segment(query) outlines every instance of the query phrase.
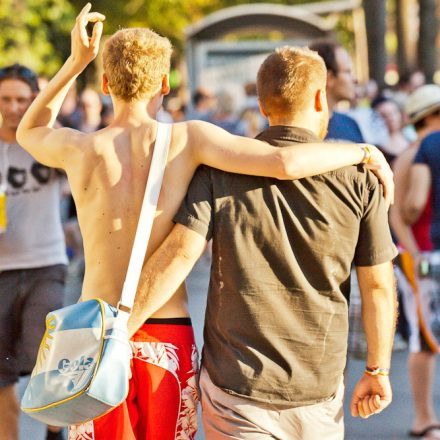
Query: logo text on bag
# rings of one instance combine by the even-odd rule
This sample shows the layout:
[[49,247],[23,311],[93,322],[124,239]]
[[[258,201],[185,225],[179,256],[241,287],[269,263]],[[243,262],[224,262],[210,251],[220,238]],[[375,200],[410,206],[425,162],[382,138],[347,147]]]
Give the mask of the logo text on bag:
[[58,371],[62,374],[66,374],[75,372],[84,371],[90,369],[93,363],[94,359],[90,357],[86,358],[85,356],[80,356],[82,358],[71,361],[68,359],[61,359],[58,364]]

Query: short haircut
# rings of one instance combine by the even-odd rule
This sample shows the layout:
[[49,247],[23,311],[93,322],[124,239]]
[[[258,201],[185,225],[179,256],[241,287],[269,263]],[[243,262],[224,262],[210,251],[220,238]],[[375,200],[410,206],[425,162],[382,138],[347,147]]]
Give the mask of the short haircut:
[[196,106],[202,101],[205,99],[209,99],[212,98],[212,97],[209,92],[204,88],[198,88],[194,93],[192,99],[193,104]]
[[394,104],[399,110],[400,112],[400,108],[398,104],[395,100],[390,97],[382,95],[378,95],[371,103],[371,108],[375,109],[382,104],[390,102]]
[[278,49],[266,58],[259,69],[257,77],[257,90],[259,99],[265,112],[270,116],[275,116],[283,113],[291,115],[304,109],[304,105],[310,100],[317,89],[326,88],[326,69],[322,58],[315,52],[307,48],[303,48],[286,46]]
[[118,31],[105,42],[103,54],[103,65],[111,92],[117,98],[128,102],[136,100],[150,99],[160,90],[163,76],[169,73],[172,48],[170,41],[164,37],[160,36],[151,30],[144,28],[132,28]]
[[328,71],[331,71],[334,75],[338,75],[338,66],[335,53],[336,53],[336,49],[343,47],[339,43],[333,40],[329,39],[320,39],[311,44],[310,49],[316,51],[321,57],[324,61],[326,67]]
[[16,63],[15,64],[0,68],[0,83],[4,80],[10,79],[14,79],[19,80],[28,84],[31,89],[31,91],[35,93],[39,92],[38,79],[37,75],[30,69],[20,64]]

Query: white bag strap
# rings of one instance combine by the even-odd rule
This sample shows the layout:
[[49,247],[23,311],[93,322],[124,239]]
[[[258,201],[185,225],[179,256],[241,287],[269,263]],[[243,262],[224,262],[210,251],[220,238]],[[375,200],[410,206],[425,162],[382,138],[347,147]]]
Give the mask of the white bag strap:
[[168,153],[171,137],[171,124],[158,123],[157,134],[145,192],[142,206],[127,272],[126,278],[124,283],[120,300],[118,304],[118,317],[121,311],[130,314],[133,306],[137,288],[150,236],[160,192],[165,168],[167,161]]

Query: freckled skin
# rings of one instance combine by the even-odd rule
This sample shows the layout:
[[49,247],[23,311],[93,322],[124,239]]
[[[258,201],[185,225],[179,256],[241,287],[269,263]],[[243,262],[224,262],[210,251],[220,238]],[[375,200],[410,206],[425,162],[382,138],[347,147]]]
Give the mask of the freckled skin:
[[[145,124],[139,127],[125,129],[124,136],[120,137],[120,130],[112,127],[84,136],[81,148],[83,157],[79,165],[66,166],[66,170],[78,210],[78,219],[84,241],[85,261],[86,268],[82,294],[82,301],[98,297],[114,305],[118,303],[124,282],[150,166],[156,131],[156,124]],[[147,253],[147,257],[155,250],[166,237],[173,227],[172,219],[180,205],[195,170],[193,162],[185,151],[185,128],[174,124],[172,140],[159,203]],[[177,317],[188,316],[185,287],[181,286],[172,299],[152,316],[156,317]]]

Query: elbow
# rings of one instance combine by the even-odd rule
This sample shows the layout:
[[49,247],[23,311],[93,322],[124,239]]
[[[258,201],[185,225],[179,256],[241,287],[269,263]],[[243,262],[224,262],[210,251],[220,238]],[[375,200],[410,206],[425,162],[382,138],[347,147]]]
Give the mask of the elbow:
[[418,202],[411,202],[406,204],[406,206],[402,213],[404,222],[409,225],[411,225],[417,221],[420,216],[421,213],[425,206]]
[[16,134],[17,143],[22,147],[25,148],[26,144],[26,137],[27,131],[22,122],[21,121],[17,129]]
[[277,164],[278,162],[276,177],[280,180],[293,180],[298,179],[305,176],[301,172],[299,161],[292,156],[291,152],[287,151],[287,149],[279,148],[279,151],[277,151]]

